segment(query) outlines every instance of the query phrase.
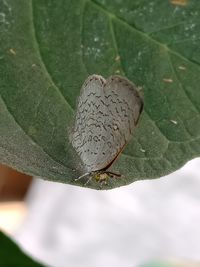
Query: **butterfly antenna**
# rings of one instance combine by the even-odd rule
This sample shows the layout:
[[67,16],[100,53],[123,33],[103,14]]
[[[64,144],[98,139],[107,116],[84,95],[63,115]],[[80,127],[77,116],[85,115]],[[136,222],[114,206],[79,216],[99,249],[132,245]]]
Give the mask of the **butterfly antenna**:
[[90,174],[88,173],[86,173],[82,175],[75,179],[75,181],[77,181]]

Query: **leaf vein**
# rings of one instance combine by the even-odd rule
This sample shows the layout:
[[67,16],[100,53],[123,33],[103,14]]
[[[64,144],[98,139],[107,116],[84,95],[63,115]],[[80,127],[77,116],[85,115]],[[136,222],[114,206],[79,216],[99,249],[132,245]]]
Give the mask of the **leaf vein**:
[[200,64],[189,59],[178,52],[171,49],[169,47],[155,39],[154,40],[151,36],[130,24],[126,21],[120,17],[115,14],[112,13],[104,7],[100,5],[94,0],[87,0],[89,1],[95,5],[98,9],[103,11],[105,13],[110,17],[111,17],[117,21],[123,24],[124,24],[124,26],[129,28],[133,31],[137,32],[141,35],[153,42],[157,44],[157,45],[163,47],[166,51],[166,47],[171,53],[173,53],[184,60],[185,60],[193,64],[199,68],[200,68]]
[[34,11],[33,0],[31,2],[30,8],[31,6],[32,23],[32,27],[35,40],[35,43],[37,47],[38,55],[42,64],[43,67],[46,72],[47,75],[52,84],[64,101],[69,108],[73,111],[73,109],[72,107],[62,93],[58,86],[57,86],[49,72],[44,60],[43,61],[42,52],[41,54],[39,43],[37,38],[35,25],[34,20]]

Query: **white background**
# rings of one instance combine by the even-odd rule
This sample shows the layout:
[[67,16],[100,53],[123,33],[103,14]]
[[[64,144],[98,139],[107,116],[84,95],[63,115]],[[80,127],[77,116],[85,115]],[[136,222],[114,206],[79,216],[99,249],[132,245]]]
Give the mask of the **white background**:
[[200,261],[200,158],[188,163],[180,170],[163,178],[136,182],[131,185],[108,191],[99,191],[62,184],[43,181],[39,179],[35,180],[27,199],[29,211],[27,216],[20,229],[16,232],[15,237],[27,252],[51,266],[60,267],[100,267],[104,266],[115,267],[134,267],[153,259],[171,259]]

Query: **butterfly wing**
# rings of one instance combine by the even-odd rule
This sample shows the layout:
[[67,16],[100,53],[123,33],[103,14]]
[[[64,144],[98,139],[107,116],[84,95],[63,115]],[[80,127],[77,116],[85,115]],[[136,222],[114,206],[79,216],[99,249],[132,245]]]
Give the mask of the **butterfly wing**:
[[124,78],[119,76],[111,76],[107,81],[102,77],[97,75],[93,75],[88,77],[83,86],[79,97],[76,116],[74,129],[72,139],[72,144],[79,155],[87,171],[88,172],[105,169],[106,167],[110,165],[121,151],[129,139],[138,121],[143,105],[142,100],[137,91],[135,86],[131,82]]
[[99,156],[97,160],[99,169],[103,169],[112,164],[118,155],[122,151],[126,144],[129,140],[137,124],[139,118],[142,111],[143,105],[143,101],[137,90],[135,85],[125,78],[118,76],[112,76],[107,79],[103,89],[106,103],[107,111],[108,116],[106,116],[105,127],[106,128],[105,135],[105,141],[101,147],[101,151],[99,152]]
[[76,151],[80,157],[88,173],[97,169],[96,164],[100,148],[102,144],[102,140],[101,137],[104,131],[105,118],[104,115],[106,112],[106,106],[103,105],[104,99],[103,87],[106,81],[102,76],[96,75],[92,75],[87,78],[82,87],[78,101],[75,123],[73,131],[72,140],[72,144]]

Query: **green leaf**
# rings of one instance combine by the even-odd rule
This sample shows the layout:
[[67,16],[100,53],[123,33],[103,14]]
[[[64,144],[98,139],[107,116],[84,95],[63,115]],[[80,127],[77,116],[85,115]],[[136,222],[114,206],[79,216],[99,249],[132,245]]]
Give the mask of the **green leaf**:
[[26,266],[33,267],[40,267],[44,266],[38,263],[37,263],[22,252],[21,250],[14,242],[1,232],[0,233],[0,248],[1,246],[0,253],[0,265],[3,266],[18,266],[22,267]]
[[[189,160],[200,154],[200,92],[199,88],[200,80],[200,4],[198,0],[189,1],[137,0],[133,1],[93,0],[59,1],[29,0],[6,0],[0,2],[0,36],[2,41],[0,45],[0,90],[1,94],[0,111],[0,157],[2,162],[28,174],[37,175],[53,181],[59,181],[76,185],[84,185],[85,179],[73,180],[81,174],[79,167],[80,161],[70,145],[69,136],[78,95],[82,84],[89,74],[99,74],[105,77],[117,73],[125,76],[143,89],[144,101],[144,112],[132,139],[116,162],[112,166],[111,170],[123,174],[125,178],[109,179],[108,184],[101,188],[108,189],[127,184],[140,179],[155,178],[169,173],[177,169]],[[86,186],[97,189],[101,187],[99,183],[91,182]]]

